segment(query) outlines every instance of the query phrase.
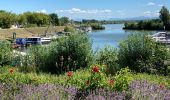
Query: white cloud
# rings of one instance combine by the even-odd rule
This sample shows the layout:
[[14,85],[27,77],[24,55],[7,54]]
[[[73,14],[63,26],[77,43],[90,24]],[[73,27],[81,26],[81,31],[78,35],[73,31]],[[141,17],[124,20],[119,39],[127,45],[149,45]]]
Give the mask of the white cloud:
[[145,17],[146,16],[148,16],[152,17],[150,16],[154,17],[158,17],[159,15],[159,10],[155,11],[152,11],[154,12],[148,11],[144,12]]
[[154,15],[159,16],[160,14],[158,9],[154,14]]
[[165,5],[162,4],[157,5],[161,7]]
[[152,6],[156,4],[152,2],[148,2],[147,6],[148,4],[148,6]]
[[71,8],[73,9],[63,10],[56,10],[57,13],[68,13],[75,14],[73,13],[80,14],[84,14],[82,13],[86,14],[90,14],[103,13],[110,13],[113,11],[109,9],[100,10],[96,9],[90,9],[84,10],[77,8]]
[[151,11],[148,11],[144,12],[144,15],[147,16],[151,16],[152,14],[152,12]]
[[44,9],[43,9],[39,11],[37,11],[35,12],[42,13],[46,13],[48,12]]
[[149,11],[145,11],[147,12],[144,12],[144,14],[151,14],[153,12]]

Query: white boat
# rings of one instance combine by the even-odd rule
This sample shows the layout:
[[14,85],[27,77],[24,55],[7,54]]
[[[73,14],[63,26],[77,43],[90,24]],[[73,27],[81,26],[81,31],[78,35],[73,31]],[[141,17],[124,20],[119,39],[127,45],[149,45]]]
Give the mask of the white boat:
[[51,38],[44,37],[40,38],[42,37],[30,37],[28,38],[17,38],[16,40],[16,44],[21,45],[34,44],[41,44],[50,43],[51,42]]
[[170,33],[166,32],[158,32],[156,33],[152,35],[151,34],[151,38],[157,42],[158,42],[166,44],[170,44]]
[[50,43],[51,42],[51,38],[43,37],[42,39],[41,37],[41,41],[42,45],[44,43]]

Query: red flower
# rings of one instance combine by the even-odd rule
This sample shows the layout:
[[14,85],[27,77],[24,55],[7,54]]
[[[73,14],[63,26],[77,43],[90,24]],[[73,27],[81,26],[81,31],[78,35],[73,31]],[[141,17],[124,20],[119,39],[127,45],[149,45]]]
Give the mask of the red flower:
[[88,81],[87,79],[86,84],[89,85],[90,83],[89,79]]
[[98,73],[100,70],[98,66],[94,66],[92,69],[92,71]]
[[71,77],[72,75],[73,77],[73,72],[69,71],[68,73],[67,71],[67,76]]
[[109,80],[109,84],[112,85],[114,85],[115,81],[113,80]]
[[10,74],[13,74],[14,73],[14,69],[12,68],[9,70]]
[[160,88],[162,91],[165,87],[165,85],[164,84],[160,84]]

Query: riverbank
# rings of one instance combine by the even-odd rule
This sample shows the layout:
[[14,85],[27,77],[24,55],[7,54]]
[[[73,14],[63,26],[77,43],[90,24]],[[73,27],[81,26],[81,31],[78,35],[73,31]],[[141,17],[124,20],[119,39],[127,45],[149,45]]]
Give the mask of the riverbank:
[[0,40],[11,39],[13,36],[13,32],[17,33],[16,34],[16,38],[24,38],[28,37],[35,36],[43,35],[45,32],[46,30],[48,34],[49,33],[52,34],[57,32],[62,31],[64,30],[64,26],[57,26],[55,27],[48,27],[50,28],[46,27],[41,27],[27,28],[10,29],[0,29]]

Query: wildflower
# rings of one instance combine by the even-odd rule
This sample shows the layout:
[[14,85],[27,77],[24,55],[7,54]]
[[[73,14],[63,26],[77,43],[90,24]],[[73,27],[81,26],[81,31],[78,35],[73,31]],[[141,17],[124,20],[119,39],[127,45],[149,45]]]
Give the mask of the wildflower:
[[13,74],[14,73],[14,69],[12,68],[9,70],[10,74]]
[[113,80],[109,80],[109,84],[112,85],[114,85],[115,81]]
[[164,84],[160,84],[160,88],[162,91],[165,87],[165,85]]
[[67,71],[67,76],[71,77],[72,75],[73,77],[73,72],[69,71],[68,73]]
[[88,81],[87,79],[86,84],[89,85],[90,83],[89,79]]
[[94,66],[92,69],[92,71],[98,73],[100,70],[98,66]]

